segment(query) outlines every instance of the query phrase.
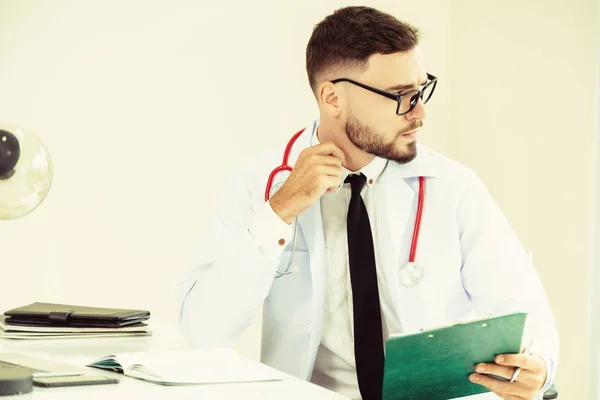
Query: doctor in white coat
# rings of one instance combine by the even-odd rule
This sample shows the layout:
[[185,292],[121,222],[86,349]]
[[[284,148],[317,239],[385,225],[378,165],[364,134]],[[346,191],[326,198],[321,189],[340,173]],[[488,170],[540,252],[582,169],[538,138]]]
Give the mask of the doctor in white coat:
[[[375,262],[361,265],[376,284],[376,296],[360,297],[380,308],[373,330],[377,336],[411,332],[483,316],[528,312],[524,342],[537,338],[531,355],[507,355],[493,363],[478,365],[471,381],[492,390],[475,398],[536,399],[549,387],[556,371],[559,338],[544,290],[526,251],[479,178],[471,170],[416,143],[437,78],[425,71],[417,29],[383,12],[368,7],[348,7],[336,11],[316,26],[306,49],[308,77],[319,106],[320,118],[307,126],[290,148],[288,163],[294,170],[277,174],[265,196],[267,177],[281,161],[286,145],[260,155],[242,167],[220,199],[211,228],[180,281],[180,323],[183,334],[193,346],[204,348],[231,345],[263,309],[262,362],[355,399],[379,397],[369,387],[370,378],[361,371],[379,369],[372,364],[357,371],[356,355],[371,343],[358,342],[356,319],[364,303],[357,303],[358,290],[354,258],[373,253]],[[363,188],[357,190],[373,239],[354,241],[349,253],[351,185],[345,182],[349,175],[361,176]],[[422,212],[412,274],[405,269],[410,256],[419,202],[423,190]],[[513,384],[489,375],[510,378],[517,366],[523,369]]]

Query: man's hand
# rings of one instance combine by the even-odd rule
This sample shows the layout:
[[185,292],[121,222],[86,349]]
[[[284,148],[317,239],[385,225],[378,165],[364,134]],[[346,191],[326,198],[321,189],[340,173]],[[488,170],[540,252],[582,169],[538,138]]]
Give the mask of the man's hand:
[[[534,399],[545,383],[547,375],[547,368],[543,358],[538,355],[533,354],[529,355],[519,354],[507,354],[496,356],[495,363],[484,363],[476,365],[475,369],[477,373],[470,375],[470,381],[484,386],[503,399],[508,400],[529,400]],[[521,367],[521,371],[515,381],[511,383],[510,380],[514,372],[517,367]],[[487,375],[495,375],[509,380],[503,381]]]
[[318,201],[323,194],[334,189],[339,185],[343,170],[342,166],[345,160],[345,156],[341,149],[331,142],[328,142],[304,149],[300,154],[289,177],[281,188],[270,200],[270,204],[274,212],[283,220],[289,224],[301,213]]

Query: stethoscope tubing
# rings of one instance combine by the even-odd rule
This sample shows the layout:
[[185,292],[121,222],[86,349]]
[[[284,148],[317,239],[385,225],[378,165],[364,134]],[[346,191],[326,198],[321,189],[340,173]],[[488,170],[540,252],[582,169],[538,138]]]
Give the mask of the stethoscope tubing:
[[[416,255],[424,205],[425,191],[425,177],[419,176],[419,190],[417,212],[413,232],[409,257],[409,263],[414,263]],[[283,155],[282,164],[274,169],[270,174],[268,178],[265,190],[265,203],[270,199],[270,194],[275,176],[279,173],[285,171],[291,172],[292,168],[289,164],[289,157],[294,144],[299,137],[305,130],[305,127],[293,135],[287,144]],[[295,256],[297,229],[298,222],[296,217],[294,224],[293,243],[291,256],[287,266],[284,272],[277,271],[276,278],[286,275],[290,273],[289,269],[293,262]]]

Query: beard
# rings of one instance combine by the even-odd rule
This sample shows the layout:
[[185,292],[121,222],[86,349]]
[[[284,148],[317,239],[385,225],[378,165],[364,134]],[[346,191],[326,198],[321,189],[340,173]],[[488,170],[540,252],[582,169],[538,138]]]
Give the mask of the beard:
[[349,115],[345,127],[346,132],[349,139],[356,147],[366,152],[382,158],[396,162],[400,164],[405,164],[413,160],[417,154],[417,141],[415,140],[405,145],[402,144],[402,134],[406,133],[415,129],[419,128],[424,124],[420,119],[413,122],[407,127],[398,132],[393,140],[387,143],[383,140],[384,135],[376,132],[374,129],[361,123],[351,115]]

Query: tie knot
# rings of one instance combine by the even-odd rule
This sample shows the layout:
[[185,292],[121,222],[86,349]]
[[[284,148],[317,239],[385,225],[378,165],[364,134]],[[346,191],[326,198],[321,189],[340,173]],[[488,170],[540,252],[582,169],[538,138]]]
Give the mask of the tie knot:
[[361,191],[365,184],[367,179],[365,175],[361,173],[359,174],[354,174],[348,175],[346,179],[345,178],[345,183],[350,183],[352,191]]

